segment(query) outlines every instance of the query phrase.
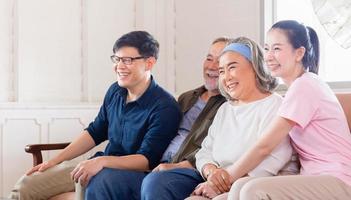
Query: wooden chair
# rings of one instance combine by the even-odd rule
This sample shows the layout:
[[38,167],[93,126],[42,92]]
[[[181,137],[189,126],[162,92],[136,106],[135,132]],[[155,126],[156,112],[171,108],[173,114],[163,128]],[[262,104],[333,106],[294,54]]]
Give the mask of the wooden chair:
[[51,144],[34,144],[26,145],[25,150],[27,153],[31,153],[33,157],[33,166],[35,166],[43,162],[42,155],[42,151],[52,150],[56,150],[63,149],[69,145],[71,143],[53,143]]

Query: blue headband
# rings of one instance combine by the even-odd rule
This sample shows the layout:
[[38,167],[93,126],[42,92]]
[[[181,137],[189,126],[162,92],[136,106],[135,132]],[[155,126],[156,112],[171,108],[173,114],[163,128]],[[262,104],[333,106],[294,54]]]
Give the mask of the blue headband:
[[249,47],[243,44],[239,43],[232,43],[230,44],[223,49],[222,54],[228,51],[231,51],[236,52],[243,56],[251,62],[252,62],[252,59],[251,52]]

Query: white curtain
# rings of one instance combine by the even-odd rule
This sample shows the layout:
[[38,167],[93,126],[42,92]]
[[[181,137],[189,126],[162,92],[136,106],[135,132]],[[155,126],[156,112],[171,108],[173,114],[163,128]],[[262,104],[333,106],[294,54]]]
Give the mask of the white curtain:
[[344,48],[351,48],[351,0],[311,0],[315,12],[321,23],[329,35],[339,44]]

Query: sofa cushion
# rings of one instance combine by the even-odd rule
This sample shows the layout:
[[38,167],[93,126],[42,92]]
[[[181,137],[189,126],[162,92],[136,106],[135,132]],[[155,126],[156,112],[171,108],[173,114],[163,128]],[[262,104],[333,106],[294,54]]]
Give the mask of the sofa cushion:
[[348,123],[350,131],[351,131],[351,93],[337,93],[336,95],[343,108],[344,111],[347,118]]

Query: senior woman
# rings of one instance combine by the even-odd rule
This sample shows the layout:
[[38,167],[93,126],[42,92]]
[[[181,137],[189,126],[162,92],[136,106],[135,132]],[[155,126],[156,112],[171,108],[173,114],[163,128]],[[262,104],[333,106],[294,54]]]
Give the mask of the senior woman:
[[[221,93],[229,100],[220,107],[211,126],[207,137],[205,138],[199,151],[196,155],[196,167],[200,171],[202,176],[206,181],[198,185],[194,191],[192,196],[186,199],[205,199],[209,198],[220,199],[226,199],[232,184],[230,175],[227,170],[228,167],[236,164],[240,157],[250,149],[262,135],[267,127],[274,118],[279,107],[282,101],[282,97],[271,91],[276,87],[277,83],[276,79],[270,76],[267,70],[264,66],[263,53],[259,46],[253,41],[244,37],[240,37],[235,40],[224,49],[219,60],[219,85]],[[290,160],[292,153],[289,139],[287,136],[278,147],[272,152],[256,167],[246,175],[255,177],[268,176],[274,176]]]

